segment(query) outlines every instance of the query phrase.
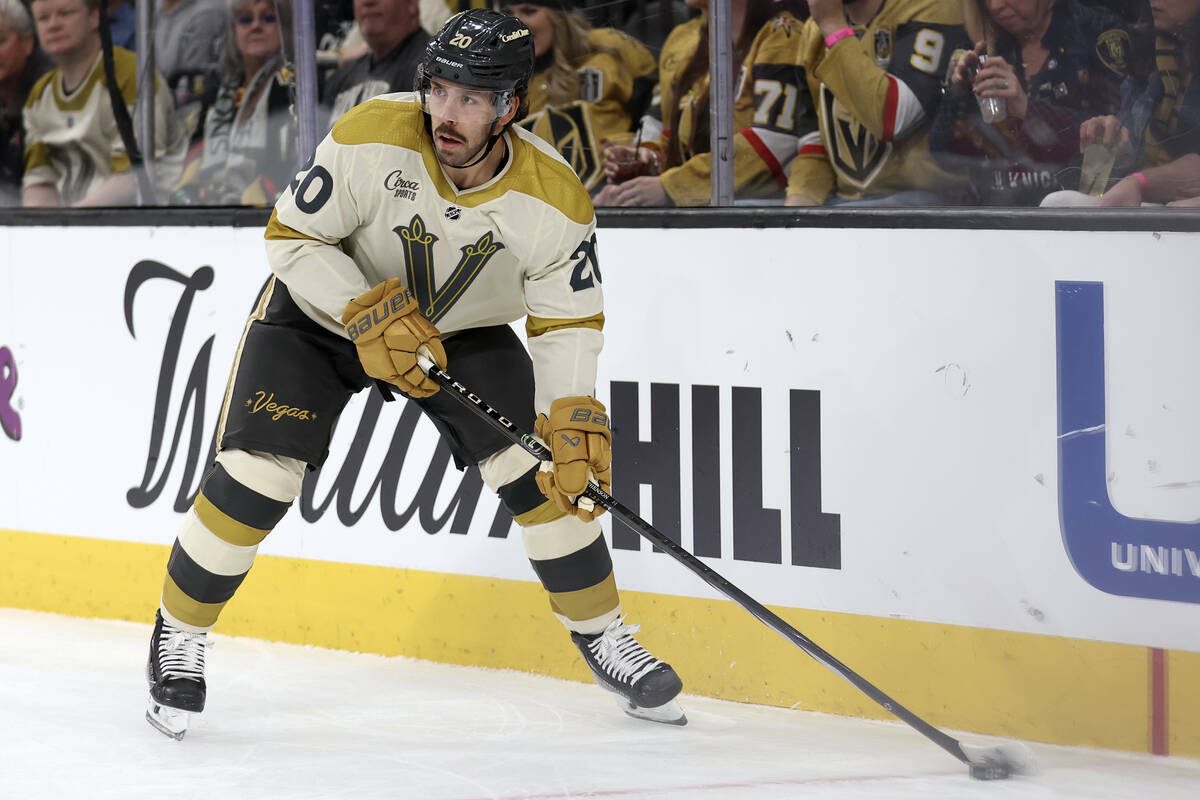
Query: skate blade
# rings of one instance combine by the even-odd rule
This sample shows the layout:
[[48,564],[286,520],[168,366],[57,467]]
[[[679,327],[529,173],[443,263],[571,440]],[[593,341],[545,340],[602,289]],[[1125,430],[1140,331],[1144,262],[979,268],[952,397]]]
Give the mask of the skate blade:
[[151,698],[145,716],[150,725],[163,734],[178,741],[182,739],[187,732],[189,712],[161,705]]
[[676,701],[672,700],[660,706],[651,708],[637,706],[618,694],[615,698],[619,707],[627,714],[632,717],[658,723],[679,726],[685,726],[688,721],[682,708]]

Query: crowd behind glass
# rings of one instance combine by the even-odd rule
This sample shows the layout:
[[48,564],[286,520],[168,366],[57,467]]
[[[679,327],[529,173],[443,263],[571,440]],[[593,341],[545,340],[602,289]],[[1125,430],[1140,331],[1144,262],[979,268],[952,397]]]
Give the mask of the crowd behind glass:
[[[1200,206],[1200,85],[1192,81],[1200,52],[1200,0],[732,0],[734,88],[734,184],[738,204],[885,206]],[[271,205],[299,167],[290,0],[155,0],[152,170],[141,169],[130,155],[141,114],[136,27],[135,0],[0,0],[0,207],[148,205]],[[549,140],[575,169],[600,206],[696,206],[710,203],[708,0],[503,0],[501,8],[525,21],[535,37],[535,71],[520,124]],[[347,109],[382,93],[412,90],[415,70],[429,37],[456,11],[487,0],[328,0],[317,4],[320,133],[326,132]],[[103,36],[112,38],[112,63],[105,66]]]

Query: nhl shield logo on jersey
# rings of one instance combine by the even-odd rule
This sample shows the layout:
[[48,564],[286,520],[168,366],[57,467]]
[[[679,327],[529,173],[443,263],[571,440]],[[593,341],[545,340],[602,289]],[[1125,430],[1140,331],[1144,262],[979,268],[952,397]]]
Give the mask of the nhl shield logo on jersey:
[[418,181],[408,179],[403,176],[402,170],[396,169],[387,175],[384,181],[384,188],[389,191],[393,191],[393,198],[402,198],[412,201],[416,199],[416,193],[419,189],[420,185]]
[[452,221],[460,219],[462,209],[456,206],[448,206],[445,211],[444,214],[445,219]]

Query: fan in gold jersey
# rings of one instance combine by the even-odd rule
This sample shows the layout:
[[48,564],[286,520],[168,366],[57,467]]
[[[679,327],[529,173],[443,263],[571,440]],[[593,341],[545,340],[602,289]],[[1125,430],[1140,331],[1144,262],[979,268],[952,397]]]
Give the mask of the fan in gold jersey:
[[658,65],[646,47],[628,35],[611,28],[594,28],[573,9],[572,0],[526,0],[505,4],[504,9],[518,18],[532,30],[535,53],[534,73],[530,79],[528,116],[519,123],[551,143],[575,170],[588,190],[594,190],[604,180],[602,150],[607,139],[631,131],[648,106]]
[[[815,114],[804,87],[805,75],[800,63],[800,33],[805,12],[795,4],[770,0],[731,0],[731,22],[734,29],[733,59],[735,64],[733,165],[735,191],[739,199],[783,200],[788,167],[799,148],[800,137],[816,128]],[[708,35],[707,0],[688,0],[688,5],[705,9],[704,15],[675,27],[660,53],[658,109],[644,123],[636,155],[619,146],[606,151],[605,171],[611,183],[597,198],[597,205],[638,206],[692,206],[709,204],[711,189]],[[631,170],[622,164],[635,157],[639,168]]]

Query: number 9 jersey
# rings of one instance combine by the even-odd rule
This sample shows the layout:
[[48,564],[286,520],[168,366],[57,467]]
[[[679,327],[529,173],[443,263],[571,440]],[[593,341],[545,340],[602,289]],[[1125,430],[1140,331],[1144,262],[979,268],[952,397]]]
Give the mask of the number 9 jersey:
[[345,113],[317,149],[313,160],[281,195],[266,230],[268,262],[273,273],[285,284],[299,309],[323,327],[344,337],[340,317],[348,301],[388,278],[399,278],[416,296],[423,314],[445,335],[472,328],[505,324],[524,318],[536,384],[535,409],[545,414],[554,398],[593,394],[597,361],[602,344],[603,298],[596,255],[595,216],[590,197],[569,165],[546,143],[521,128],[511,127],[503,135],[508,155],[495,176],[481,186],[460,192],[446,176],[436,156],[417,94],[397,93],[375,98]]
[[853,25],[854,36],[844,38],[828,48],[814,19],[805,23],[802,62],[806,68],[809,92],[816,107],[819,131],[804,138],[799,155],[793,162],[787,192],[821,205],[832,193],[843,199],[874,197],[915,189],[936,191],[962,183],[937,167],[928,150],[928,129],[941,95],[941,86],[952,51],[966,39],[959,0],[888,0],[866,25]]

